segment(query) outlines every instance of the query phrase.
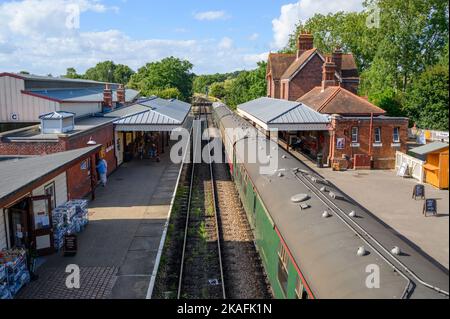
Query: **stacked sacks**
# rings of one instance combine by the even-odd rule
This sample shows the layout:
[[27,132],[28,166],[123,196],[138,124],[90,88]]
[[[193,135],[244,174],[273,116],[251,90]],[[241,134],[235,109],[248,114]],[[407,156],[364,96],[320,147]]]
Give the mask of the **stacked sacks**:
[[60,250],[64,244],[64,236],[67,234],[72,234],[79,233],[84,230],[84,229],[88,223],[88,200],[72,200],[58,207],[53,210],[53,219],[54,241],[54,245],[56,250]]
[[[23,249],[16,249],[12,250],[3,250],[0,254],[0,267],[3,266],[6,270],[6,289],[4,284],[2,285],[3,295],[1,295],[1,289],[0,292],[0,298],[10,298],[17,294],[21,288],[25,285],[30,282],[30,274],[27,267],[26,256],[26,251]],[[8,289],[9,293],[5,290]]]

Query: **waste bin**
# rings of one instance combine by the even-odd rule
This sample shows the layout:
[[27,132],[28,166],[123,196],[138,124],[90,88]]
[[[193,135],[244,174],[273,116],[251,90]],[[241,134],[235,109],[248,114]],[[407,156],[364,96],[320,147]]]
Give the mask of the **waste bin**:
[[319,168],[323,168],[323,156],[322,154],[318,154],[317,157],[317,167]]

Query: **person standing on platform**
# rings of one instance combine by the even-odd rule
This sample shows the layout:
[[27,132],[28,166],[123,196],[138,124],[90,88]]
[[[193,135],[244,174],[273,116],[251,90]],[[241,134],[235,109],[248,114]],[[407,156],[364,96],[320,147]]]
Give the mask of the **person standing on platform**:
[[100,181],[101,181],[103,187],[105,187],[107,182],[107,163],[105,159],[100,159],[98,162],[96,167],[98,171],[100,177]]

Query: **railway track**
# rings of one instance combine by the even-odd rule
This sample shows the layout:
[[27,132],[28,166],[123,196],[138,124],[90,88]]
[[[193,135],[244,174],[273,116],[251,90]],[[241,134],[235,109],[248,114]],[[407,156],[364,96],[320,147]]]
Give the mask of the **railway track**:
[[205,113],[204,107],[200,107],[199,119],[194,122],[192,144],[192,153],[195,159],[191,165],[190,179],[186,212],[186,217],[177,296],[178,299],[226,299],[222,262],[221,247],[216,206],[216,194],[213,171],[211,160],[205,163],[194,155],[201,154],[203,147],[209,147],[208,141],[201,140],[203,130],[208,128],[208,122]]

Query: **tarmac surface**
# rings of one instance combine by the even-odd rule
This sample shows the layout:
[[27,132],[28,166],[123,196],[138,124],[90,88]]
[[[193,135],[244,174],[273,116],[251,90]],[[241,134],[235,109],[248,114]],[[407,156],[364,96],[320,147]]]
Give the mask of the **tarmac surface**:
[[[146,159],[142,160],[136,159],[131,162],[125,163],[111,175],[105,188],[99,186],[96,191],[96,199],[89,203],[89,225],[78,237],[78,254],[73,257],[63,257],[61,252],[41,259],[37,272],[39,278],[23,288],[18,297],[38,299],[44,298],[57,299],[145,299],[165,223],[169,213],[171,199],[175,188],[180,166],[171,162],[169,158],[169,152],[165,152],[158,163]],[[80,270],[80,289],[70,289],[66,288],[66,280],[69,275],[66,271],[66,267],[71,264],[77,265]]]
[[422,214],[424,201],[412,199],[413,187],[419,183],[416,179],[397,177],[395,170],[351,170],[339,172],[333,171],[329,168],[317,168],[315,162],[295,151],[297,157],[352,198],[357,202],[409,240],[421,250],[449,270],[449,191],[435,188],[429,184],[425,184],[425,190],[426,198],[437,200],[438,215],[426,217]]

